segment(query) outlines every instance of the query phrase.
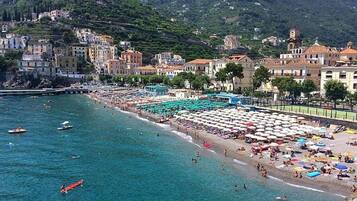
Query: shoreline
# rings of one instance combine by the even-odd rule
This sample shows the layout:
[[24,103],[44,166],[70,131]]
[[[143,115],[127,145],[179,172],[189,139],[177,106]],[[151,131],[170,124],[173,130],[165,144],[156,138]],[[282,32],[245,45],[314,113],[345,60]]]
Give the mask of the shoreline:
[[[236,140],[225,140],[202,130],[199,130],[187,128],[171,119],[167,122],[162,124],[170,126],[173,131],[176,131],[192,137],[193,142],[201,144],[205,141],[213,144],[213,150],[222,157],[231,158],[233,163],[244,165],[250,168],[260,174],[256,169],[256,165],[259,163],[264,166],[268,173],[268,178],[273,179],[293,187],[320,192],[324,192],[334,194],[337,196],[341,197],[341,200],[347,200],[351,194],[350,186],[342,183],[344,181],[320,179],[318,178],[310,179],[306,177],[300,178],[293,177],[294,172],[287,170],[277,168],[271,163],[264,160],[260,160],[256,157],[250,157],[248,151],[236,151],[238,148],[243,147],[247,150],[250,149],[249,145],[243,142]],[[138,115],[138,117],[145,119],[153,123],[160,123],[160,118],[152,114],[138,110],[135,107],[124,104],[112,103],[104,98],[95,96],[95,97],[90,94],[86,94],[86,96],[95,101],[118,110],[125,113],[129,113],[133,115]],[[224,153],[226,149],[226,155]]]

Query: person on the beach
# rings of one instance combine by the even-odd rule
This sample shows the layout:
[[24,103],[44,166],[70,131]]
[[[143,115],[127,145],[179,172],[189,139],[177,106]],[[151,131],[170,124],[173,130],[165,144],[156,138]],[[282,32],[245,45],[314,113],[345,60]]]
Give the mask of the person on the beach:
[[260,171],[260,167],[261,169],[260,164],[259,162],[257,165],[258,166],[256,166],[258,171]]
[[297,178],[299,175],[297,171],[295,171],[295,177]]
[[299,174],[299,178],[301,179],[303,177],[301,171]]
[[227,151],[228,150],[224,149],[224,156],[227,157]]
[[351,190],[353,193],[357,191],[357,188],[354,184],[351,189]]

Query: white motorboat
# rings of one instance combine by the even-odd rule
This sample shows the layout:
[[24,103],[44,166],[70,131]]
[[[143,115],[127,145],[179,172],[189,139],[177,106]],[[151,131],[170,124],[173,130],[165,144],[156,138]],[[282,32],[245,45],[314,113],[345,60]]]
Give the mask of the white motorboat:
[[21,134],[27,132],[27,130],[23,128],[19,127],[14,129],[8,130],[9,135],[10,134]]
[[56,128],[59,130],[66,130],[74,128],[73,127],[70,123],[69,121],[66,121],[62,123],[62,127]]

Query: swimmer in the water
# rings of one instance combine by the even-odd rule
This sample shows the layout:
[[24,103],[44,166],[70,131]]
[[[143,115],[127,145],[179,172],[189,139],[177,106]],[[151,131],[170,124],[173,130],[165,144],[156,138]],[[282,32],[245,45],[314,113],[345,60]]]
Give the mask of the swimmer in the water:
[[243,187],[246,191],[247,189],[246,184],[245,183]]

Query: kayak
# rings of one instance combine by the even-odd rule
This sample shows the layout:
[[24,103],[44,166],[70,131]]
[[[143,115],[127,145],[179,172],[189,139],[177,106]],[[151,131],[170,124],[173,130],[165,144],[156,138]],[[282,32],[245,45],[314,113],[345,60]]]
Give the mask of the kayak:
[[77,187],[80,186],[82,186],[84,181],[83,179],[82,179],[78,181],[69,185],[66,187],[63,188],[63,190],[62,188],[60,192],[62,193],[66,193],[71,190],[72,190]]

